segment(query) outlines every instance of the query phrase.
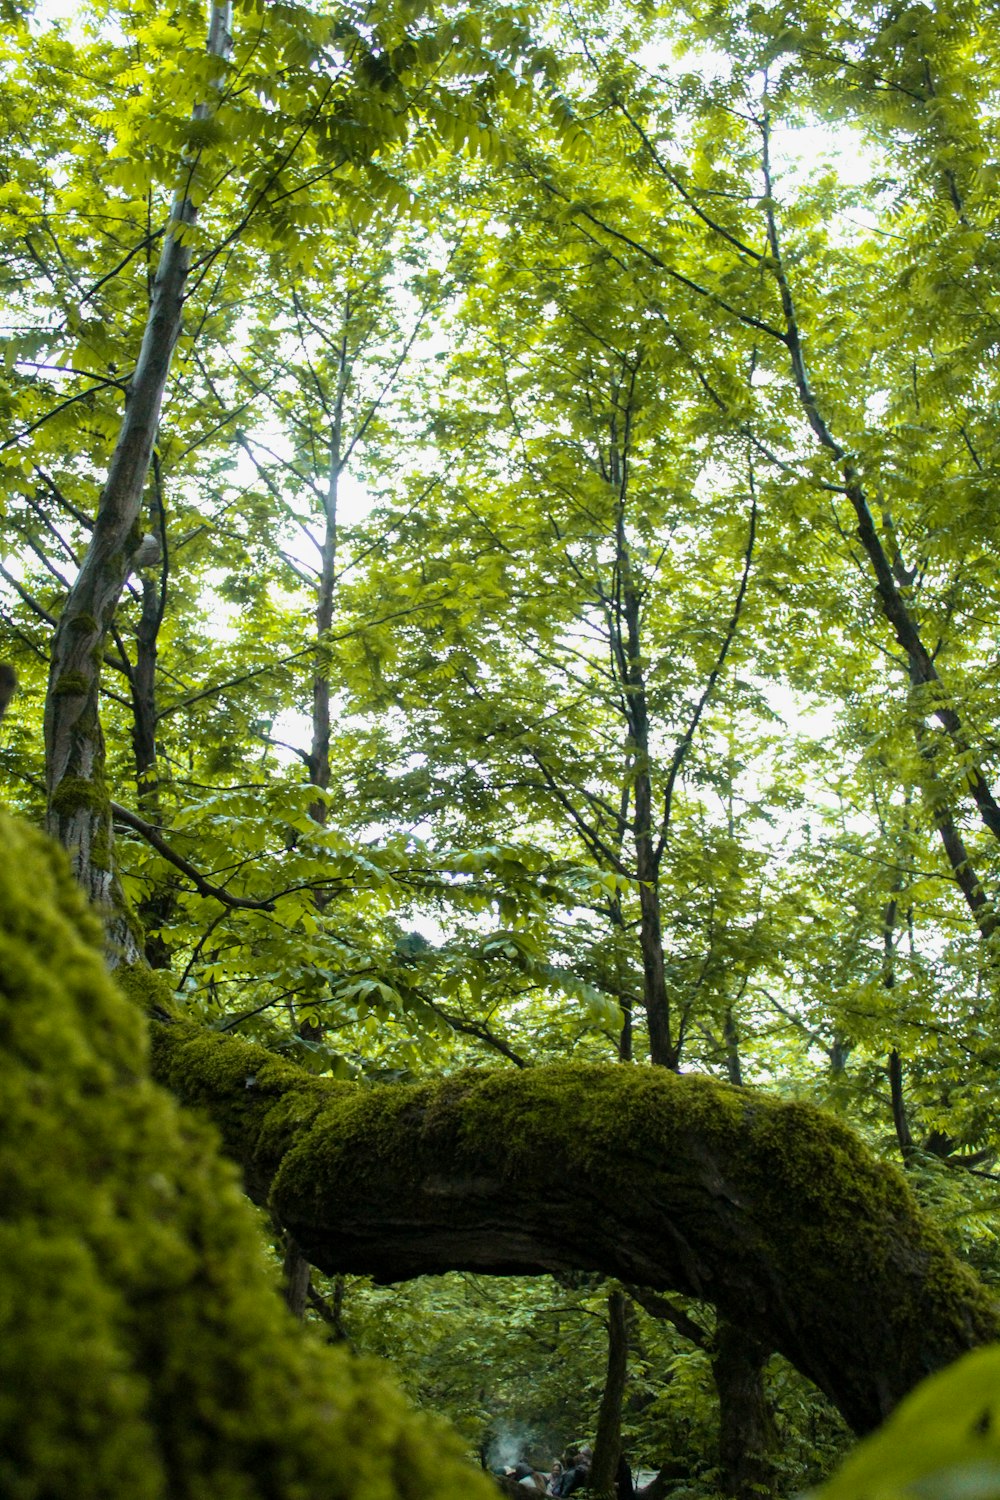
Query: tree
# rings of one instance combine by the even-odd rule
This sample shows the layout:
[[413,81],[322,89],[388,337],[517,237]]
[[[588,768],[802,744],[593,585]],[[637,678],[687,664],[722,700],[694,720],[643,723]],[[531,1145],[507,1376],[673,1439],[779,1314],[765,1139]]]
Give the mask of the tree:
[[[46,781],[49,819],[107,912],[110,956],[171,965],[185,1017],[221,1033],[219,1057],[242,1057],[230,1031],[360,1085],[454,1072],[484,1052],[526,1076],[501,1079],[526,1112],[565,1055],[624,1062],[610,1098],[629,1100],[645,1035],[652,1060],[824,1098],[921,1176],[923,1157],[979,1170],[989,1160],[997,1004],[993,892],[997,886],[992,377],[995,172],[995,42],[948,8],[722,6],[673,8],[386,5],[215,14],[206,52],[202,15],[94,11],[89,35],[16,21],[5,44],[4,290],[11,311],[2,392],[12,427],[1,460],[11,539],[4,559],[3,628],[26,685],[3,756],[35,812]],[[917,1378],[918,1354],[874,1397],[841,1345],[816,1337],[818,1377],[863,1424]],[[859,181],[805,168],[797,141],[822,118],[868,142]],[[362,527],[342,527],[338,493],[352,438],[379,507]],[[766,1295],[751,1342],[802,1353]],[[789,702],[825,711],[834,735],[786,735]],[[321,500],[317,575],[299,556],[308,494]],[[293,1192],[281,1217],[323,1259],[321,1236]],[[942,1315],[926,1363],[974,1341]],[[741,1300],[719,1272],[718,1309],[749,1327]],[[215,1105],[252,1120],[256,1102],[224,1088]],[[874,1310],[870,1365],[885,1370],[887,1334]],[[402,359],[427,308],[435,319],[417,359]],[[622,1245],[632,1242],[608,1190],[600,1204]],[[350,407],[364,349],[376,386]],[[717,1105],[739,1117],[745,1145],[757,1116],[746,1102]],[[752,1286],[785,1280],[763,1250]],[[952,1172],[949,1189],[969,1208],[975,1181]],[[147,529],[161,544],[154,572],[138,546]],[[48,769],[37,751],[43,675]],[[695,1286],[671,1263],[653,1284]],[[523,1264],[547,1264],[533,1227]],[[714,1364],[735,1347],[719,1324]]]
[[[379,182],[383,198],[406,194],[375,159],[386,146],[405,144],[414,99],[421,96],[421,73],[435,78],[434,118],[438,128],[476,126],[475,111],[456,103],[456,120],[450,119],[448,74],[474,74],[486,57],[481,34],[453,37],[450,21],[441,33],[417,7],[413,39],[390,7],[382,18],[345,12],[332,27],[315,21],[305,9],[285,18],[288,24],[252,26],[231,57],[229,8],[212,9],[205,67],[190,57],[190,34],[169,27],[165,46],[155,21],[142,43],[151,42],[154,61],[185,78],[183,88],[169,91],[170,109],[181,116],[190,89],[210,91],[208,104],[196,93],[187,125],[176,118],[160,138],[180,139],[180,150],[165,151],[174,194],[164,226],[151,237],[163,239],[134,370],[124,388],[127,400],[86,550],[64,603],[53,640],[46,708],[46,770],[50,828],[74,854],[82,885],[116,918],[109,924],[110,951],[129,963],[138,956],[110,851],[113,831],[104,786],[105,755],[99,713],[100,672],[117,604],[141,536],[139,515],[192,268],[192,245],[200,238],[204,251],[196,265],[203,282],[220,256],[225,267],[235,248],[253,244],[266,251],[282,243],[290,225],[285,201],[315,175],[322,179],[348,169]],[[501,13],[493,79],[503,79],[503,52],[522,38]],[[269,77],[279,67],[285,80],[281,108],[269,108]],[[240,150],[222,168],[215,149],[223,139],[238,143]],[[251,131],[269,142],[265,166],[249,140]],[[460,50],[442,66],[440,54],[458,40]],[[198,217],[203,198],[211,201],[211,214]],[[375,106],[364,100],[371,89],[381,96]],[[135,129],[140,109],[132,106],[130,124]],[[364,121],[352,118],[356,102]],[[313,66],[322,54],[325,70]]]

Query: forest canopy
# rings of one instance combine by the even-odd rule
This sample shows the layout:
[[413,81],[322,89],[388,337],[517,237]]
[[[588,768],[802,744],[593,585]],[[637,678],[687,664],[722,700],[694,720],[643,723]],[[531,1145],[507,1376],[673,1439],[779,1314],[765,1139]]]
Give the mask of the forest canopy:
[[[1000,45],[987,10],[952,4],[597,0],[468,6],[423,0],[26,5],[7,0],[2,48],[0,474],[0,760],[7,808],[56,839],[102,921],[107,965],[151,1015],[158,1078],[214,1116],[267,1219],[291,1305],[329,1339],[390,1357],[417,1401],[453,1418],[471,1451],[516,1430],[539,1462],[597,1433],[594,1489],[607,1494],[620,1450],[688,1495],[790,1494],[830,1472],[851,1427],[867,1429],[923,1376],[995,1333],[1000,722],[996,712]],[[475,1207],[504,1253],[413,1249],[441,1206],[409,1194],[416,1160],[464,1225]],[[469,1146],[487,1100],[535,1198]],[[773,1127],[768,1168],[784,1244],[745,1162]],[[459,1275],[388,1294],[367,1278],[451,1270]],[[310,1155],[296,1133],[319,1112],[339,1144]],[[527,1126],[550,1084],[566,1101],[541,1134]],[[860,1329],[883,1341],[859,1396]],[[841,1333],[821,1338],[826,1262]],[[377,1149],[396,1117],[409,1168]],[[607,1156],[559,1145],[571,1122]],[[479,1271],[552,1275],[484,1284]],[[924,1310],[924,1342],[899,1331]],[[701,1133],[676,1123],[689,1100]]]

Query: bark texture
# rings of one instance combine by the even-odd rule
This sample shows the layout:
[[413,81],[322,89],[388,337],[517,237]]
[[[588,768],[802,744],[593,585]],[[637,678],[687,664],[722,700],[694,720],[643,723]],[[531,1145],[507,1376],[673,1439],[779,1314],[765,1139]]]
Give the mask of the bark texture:
[[781,1353],[830,1397],[856,1431],[868,1431],[927,1373],[1000,1333],[998,1307],[923,1217],[900,1174],[876,1161],[841,1123],[806,1104],[778,1102],[701,1077],[672,1075],[666,1070],[571,1065],[465,1074],[433,1084],[365,1089],[318,1080],[248,1044],[172,1022],[154,1026],[155,1072],[184,1099],[208,1107],[244,1170],[250,1194],[269,1203],[312,1263],[325,1272],[369,1273],[386,1282],[459,1268],[504,1275],[590,1269],[654,1289],[678,1291],[712,1303],[738,1330]]
[[598,1417],[593,1458],[589,1479],[589,1488],[592,1496],[614,1498],[621,1453],[622,1407],[627,1375],[628,1345],[628,1307],[626,1295],[618,1289],[611,1292],[608,1301],[608,1364]]
[[774,1493],[775,1469],[773,1458],[777,1448],[776,1432],[765,1392],[762,1372],[771,1351],[725,1320],[717,1328],[712,1363],[713,1375],[720,1400],[720,1463],[727,1494],[738,1500],[763,1500]]
[[[104,780],[105,750],[99,710],[100,670],[114,614],[139,541],[143,493],[153,451],[174,348],[180,332],[191,249],[182,231],[195,223],[197,213],[187,191],[198,161],[195,156],[182,162],[181,179],[153,286],[148,316],[106,482],[98,502],[91,541],[63,609],[53,641],[44,719],[49,831],[69,852],[77,880],[105,919],[109,963],[132,962],[139,958],[139,938],[129,918],[114,861],[111,811]],[[223,60],[230,48],[228,0],[212,6],[207,48],[210,55]],[[194,119],[207,118],[209,105],[195,106]]]

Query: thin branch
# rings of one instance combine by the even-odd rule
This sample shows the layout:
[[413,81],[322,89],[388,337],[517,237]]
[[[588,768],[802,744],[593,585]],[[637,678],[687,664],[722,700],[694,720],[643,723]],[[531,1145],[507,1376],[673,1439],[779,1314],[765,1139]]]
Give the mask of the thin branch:
[[592,854],[604,858],[617,873],[627,875],[628,871],[620,859],[593,828],[583,818],[579,811],[561,787],[541,757],[537,752],[531,752],[531,757],[541,773],[550,792],[569,815],[585,844]]
[[90,396],[97,390],[112,387],[118,388],[119,383],[115,380],[105,379],[65,399],[29,425],[0,444],[0,452],[5,451],[30,435],[47,422],[74,404]]
[[569,195],[541,176],[527,163],[527,169],[546,191],[573,207],[575,214],[589,223],[597,230],[627,245],[671,279],[731,315],[746,327],[752,328],[787,346],[788,340],[786,333],[768,322],[741,311],[714,292],[676,270],[654,251],[621,230],[605,222],[584,205],[570,199]]
[[760,252],[755,250],[714,220],[699,207],[694,198],[663,160],[654,144],[640,123],[633,116],[620,98],[612,94],[612,101],[628,121],[642,142],[660,173],[680,195],[691,210],[711,231],[719,235],[741,254],[759,262],[765,257]]
[[731,616],[715,662],[693,714],[687,730],[679,742],[673,755],[665,789],[663,821],[655,855],[655,864],[659,864],[668,838],[673,796],[675,784],[703,714],[720,676],[737,630],[746,594],[753,559],[758,513],[752,463],[750,469],[751,508],[748,540],[744,555],[744,565],[739,587]]
[[115,802],[110,802],[111,812],[114,818],[137,832],[164,858],[188,878],[200,895],[216,900],[228,908],[269,911],[274,910],[275,898],[260,900],[235,896],[204,878],[201,874],[187,859],[172,848],[153,825]]
[[707,1331],[679,1306],[671,1300],[660,1294],[652,1292],[647,1288],[626,1284],[625,1289],[630,1297],[650,1315],[657,1320],[670,1322],[683,1336],[700,1349],[708,1349],[710,1342],[710,1336]]
[[529,1066],[528,1062],[506,1042],[489,1029],[485,1024],[475,1023],[444,1009],[433,1002],[424,1000],[432,1011],[443,1019],[454,1030],[462,1034],[471,1036],[483,1042],[515,1065],[518,1069],[524,1069]]

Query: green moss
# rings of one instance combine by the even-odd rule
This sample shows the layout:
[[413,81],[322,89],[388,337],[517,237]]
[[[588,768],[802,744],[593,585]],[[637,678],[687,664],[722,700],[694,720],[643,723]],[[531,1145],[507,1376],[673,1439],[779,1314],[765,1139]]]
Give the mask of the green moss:
[[[706,1297],[737,1322],[759,1318],[758,1331],[827,1388],[837,1387],[850,1419],[863,1428],[917,1379],[974,1344],[1000,1335],[997,1306],[920,1211],[901,1175],[876,1161],[855,1136],[830,1115],[807,1104],[788,1103],[696,1076],[677,1077],[666,1070],[566,1064],[528,1070],[471,1072],[430,1084],[313,1096],[301,1129],[274,1129],[262,1119],[254,1138],[269,1145],[253,1159],[264,1173],[275,1168],[271,1198],[282,1219],[315,1254],[335,1245],[340,1218],[368,1225],[380,1202],[391,1201],[401,1221],[424,1225],[439,1212],[461,1217],[479,1190],[492,1212],[509,1184],[512,1204],[547,1204],[581,1226],[571,1240],[580,1265],[619,1266],[594,1244],[637,1236],[662,1275],[675,1275],[674,1288]],[[862,1373],[870,1356],[885,1375],[884,1388]],[[755,1309],[747,1305],[751,1287],[760,1288]],[[251,1050],[241,1061],[248,1071],[256,1067]],[[388,1255],[389,1275],[401,1262]]]
[[799,1278],[810,1277],[820,1296],[827,1285],[832,1300],[835,1287],[881,1279],[898,1288],[898,1295],[885,1305],[902,1358],[931,1369],[940,1360],[921,1354],[928,1302],[932,1302],[942,1325],[950,1320],[957,1334],[963,1329],[983,1339],[997,1336],[996,1304],[975,1277],[954,1257],[939,1231],[924,1217],[902,1174],[872,1158],[855,1136],[833,1117],[806,1104],[760,1106],[753,1111],[752,1127],[741,1154],[741,1169],[761,1205],[762,1221],[770,1225],[770,1247]]
[[115,972],[116,987],[144,1013],[175,1014],[175,992],[168,976],[139,964],[120,966]]
[[[183,1110],[148,1078],[146,1033],[141,1011],[110,982],[97,952],[101,932],[72,883],[65,861],[41,836],[4,816],[0,821],[0,1090],[5,1104],[0,1159],[0,1491],[7,1500],[265,1500],[487,1500],[492,1492],[456,1455],[454,1440],[411,1413],[378,1372],[313,1342],[290,1320],[273,1288],[251,1213],[232,1169],[217,1152],[215,1132]],[[230,1072],[248,1060],[235,1049],[218,1049],[219,1066]],[[133,997],[159,992],[132,972],[123,982]]]
[[51,690],[55,696],[86,696],[90,690],[90,681],[84,674],[77,672],[63,672]]
[[61,815],[69,814],[81,808],[87,808],[97,811],[107,808],[108,804],[107,792],[103,780],[86,778],[75,776],[64,776],[52,795],[51,804],[52,810]]
[[108,871],[113,868],[112,857],[112,841],[110,827],[110,817],[102,820],[95,831],[90,845],[90,863],[97,870]]
[[68,621],[68,629],[72,632],[79,635],[96,635],[99,630],[98,621],[91,615],[83,613],[75,616]]

